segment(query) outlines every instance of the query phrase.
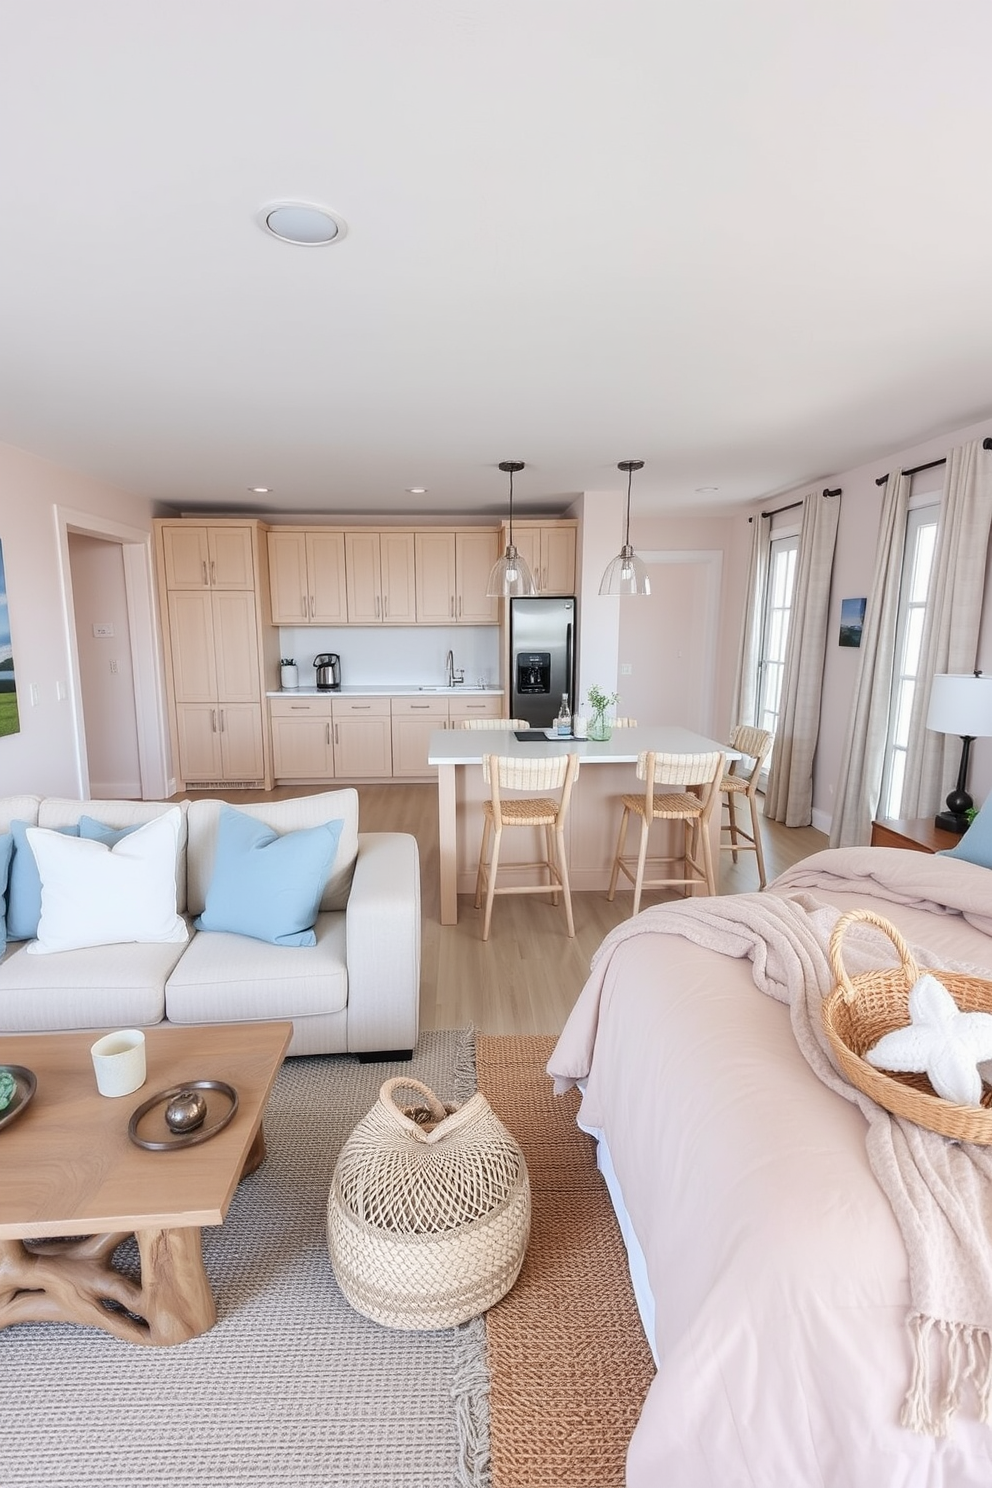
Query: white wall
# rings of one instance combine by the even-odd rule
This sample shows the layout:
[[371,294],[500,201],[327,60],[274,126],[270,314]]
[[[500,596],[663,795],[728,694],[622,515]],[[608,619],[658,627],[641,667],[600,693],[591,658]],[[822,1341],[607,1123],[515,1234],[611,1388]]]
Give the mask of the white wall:
[[[0,737],[0,794],[23,792],[77,796],[76,739],[70,690],[72,671],[63,601],[56,507],[64,507],[151,533],[152,503],[7,445],[0,445],[0,537],[3,547],[21,727],[19,733]],[[37,690],[37,704],[30,704],[32,683]]]

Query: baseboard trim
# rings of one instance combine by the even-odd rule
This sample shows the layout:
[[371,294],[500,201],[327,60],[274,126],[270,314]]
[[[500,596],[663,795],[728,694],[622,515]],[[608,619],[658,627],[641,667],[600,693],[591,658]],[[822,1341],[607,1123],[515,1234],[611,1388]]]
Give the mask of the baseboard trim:
[[811,813],[813,827],[829,836],[832,828],[832,815],[814,808]]

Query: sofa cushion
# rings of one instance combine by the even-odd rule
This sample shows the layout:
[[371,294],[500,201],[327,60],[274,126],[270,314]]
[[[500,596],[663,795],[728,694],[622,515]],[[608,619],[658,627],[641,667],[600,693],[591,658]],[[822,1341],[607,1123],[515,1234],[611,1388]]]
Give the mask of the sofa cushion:
[[[10,940],[17,941],[31,940],[36,936],[41,912],[41,879],[33,851],[26,833],[33,825],[21,820],[13,820],[10,824],[13,851],[9,869],[7,897],[7,935]],[[66,835],[78,836],[78,823],[54,829]]]
[[11,833],[7,832],[0,835],[0,955],[2,955],[7,940],[6,923],[6,895],[10,865],[13,848],[13,837]]
[[193,923],[198,930],[231,932],[280,945],[306,947],[317,943],[313,929],[321,897],[336,853],[343,823],[338,819],[318,826],[280,834],[259,820],[223,803],[219,814],[215,858],[204,911]]
[[[337,851],[320,903],[321,913],[346,908],[358,850],[358,793],[353,787],[340,790],[278,801],[238,804],[239,811],[260,821],[280,834],[305,829],[340,819],[343,824]],[[194,916],[202,914],[213,869],[220,812],[223,802],[215,799],[203,799],[188,802],[187,911]]]
[[94,947],[47,956],[27,955],[27,945],[9,946],[0,967],[0,1032],[54,1031],[81,1028],[106,1028],[144,1026],[162,1021],[165,1009],[165,986],[168,976],[186,948],[184,943],[118,944],[110,948]]
[[27,827],[26,836],[36,859],[42,885],[42,908],[36,939],[27,946],[28,954],[43,954],[125,942],[185,942],[188,937],[187,925],[176,912],[176,862],[180,821],[179,808],[172,808],[165,815],[142,825],[113,846],[40,827]]
[[141,825],[177,808],[181,812],[176,872],[177,896],[177,909],[180,914],[186,913],[187,841],[186,823],[188,802],[157,802],[95,799],[87,800],[53,797],[46,797],[39,802],[36,825],[49,828],[80,824],[81,817],[88,817],[115,829]]
[[348,1005],[348,978],[346,964],[346,916],[342,913],[320,914],[316,922],[316,945],[309,948],[279,946],[222,932],[197,931],[168,980],[166,988],[166,1014],[170,1021],[182,1024],[279,1019],[340,1012]]
[[11,820],[22,820],[32,825],[37,824],[39,807],[42,798],[35,795],[22,794],[14,796],[0,797],[0,832],[9,832]]

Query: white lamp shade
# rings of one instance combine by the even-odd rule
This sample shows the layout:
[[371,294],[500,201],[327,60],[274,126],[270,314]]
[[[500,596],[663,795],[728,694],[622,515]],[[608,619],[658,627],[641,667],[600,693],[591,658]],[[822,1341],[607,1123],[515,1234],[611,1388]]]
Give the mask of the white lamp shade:
[[966,737],[992,737],[992,677],[968,674],[937,674],[932,680],[926,728],[934,731]]

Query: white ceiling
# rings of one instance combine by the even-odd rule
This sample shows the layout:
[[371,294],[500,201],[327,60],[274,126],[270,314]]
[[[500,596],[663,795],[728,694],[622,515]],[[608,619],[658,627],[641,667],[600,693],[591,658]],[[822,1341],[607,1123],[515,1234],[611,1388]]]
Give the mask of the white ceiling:
[[[507,492],[499,460],[527,461],[514,486],[519,508],[561,505],[574,491],[622,487],[616,461],[641,457],[634,506],[723,508],[821,478],[992,413],[992,4],[972,0],[229,0],[0,0],[0,439],[183,508],[501,513]],[[289,247],[262,233],[254,218],[264,204],[288,198],[326,204],[348,221],[347,237],[330,248]]]

